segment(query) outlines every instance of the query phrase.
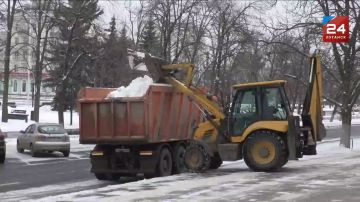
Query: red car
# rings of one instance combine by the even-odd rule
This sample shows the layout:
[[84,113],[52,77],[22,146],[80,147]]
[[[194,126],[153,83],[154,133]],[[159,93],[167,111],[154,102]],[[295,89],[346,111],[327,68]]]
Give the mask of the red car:
[[5,160],[6,148],[5,139],[5,135],[0,129],[0,164],[3,164]]

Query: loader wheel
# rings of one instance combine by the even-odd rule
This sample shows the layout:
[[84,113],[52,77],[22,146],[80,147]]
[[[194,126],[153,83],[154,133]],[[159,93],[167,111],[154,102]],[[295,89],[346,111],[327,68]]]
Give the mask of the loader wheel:
[[210,164],[210,157],[209,153],[205,147],[199,144],[195,143],[187,147],[186,150],[184,158],[185,164],[189,171],[194,172],[203,172],[207,170],[209,168]]
[[174,150],[174,173],[177,174],[186,172],[187,169],[185,165],[184,158],[186,149],[184,145],[182,144],[177,144]]
[[216,152],[213,157],[211,157],[210,165],[209,168],[212,169],[216,169],[220,167],[221,166],[223,162],[218,152]]
[[271,171],[276,170],[280,168],[285,165],[288,159],[287,156],[287,151],[285,143],[279,135],[270,131],[258,131],[248,137],[243,148],[244,158],[245,163],[247,164],[249,168],[255,171]]
[[171,175],[172,171],[172,157],[171,153],[168,148],[167,149],[166,147],[161,150],[158,163],[157,170],[157,176],[161,177],[166,176],[167,176]]

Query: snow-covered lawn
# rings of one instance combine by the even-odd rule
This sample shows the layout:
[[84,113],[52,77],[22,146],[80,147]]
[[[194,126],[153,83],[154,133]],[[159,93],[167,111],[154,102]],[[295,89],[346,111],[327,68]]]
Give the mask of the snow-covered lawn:
[[[29,105],[20,105],[15,108],[9,108],[9,114],[11,109],[19,109],[26,110],[28,115],[28,120],[27,124],[24,120],[19,120],[9,119],[7,123],[1,122],[0,123],[0,129],[4,132],[11,132],[16,131],[25,130],[26,127],[34,122],[30,120],[30,112],[34,109]],[[57,111],[53,111],[51,110],[51,106],[42,106],[40,109],[40,122],[47,123],[58,123],[58,120]],[[70,125],[70,113],[71,112],[68,111],[64,112],[64,123],[65,121],[64,127],[67,129],[75,128],[79,128],[79,117],[77,112],[73,111],[73,123],[74,124]],[[2,110],[0,110],[0,116],[1,118],[1,114]]]

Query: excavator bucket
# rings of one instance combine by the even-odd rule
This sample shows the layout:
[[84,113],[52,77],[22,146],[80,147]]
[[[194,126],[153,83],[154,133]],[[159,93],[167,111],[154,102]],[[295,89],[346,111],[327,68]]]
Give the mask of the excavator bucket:
[[152,78],[154,82],[158,83],[160,82],[164,82],[164,77],[166,76],[166,72],[160,67],[163,65],[168,64],[166,61],[160,58],[155,57],[151,56],[148,54],[146,54],[145,57],[144,62],[148,70],[148,71]]

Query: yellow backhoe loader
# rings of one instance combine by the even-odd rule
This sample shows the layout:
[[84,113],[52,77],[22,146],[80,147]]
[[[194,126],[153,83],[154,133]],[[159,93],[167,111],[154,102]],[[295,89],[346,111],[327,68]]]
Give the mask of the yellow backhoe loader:
[[316,155],[316,142],[322,140],[326,135],[322,120],[322,76],[319,56],[310,56],[310,73],[309,84],[303,106],[301,117],[293,115],[284,88],[286,81],[280,80],[238,84],[233,86],[235,92],[231,106],[229,110],[223,111],[212,97],[192,85],[194,65],[190,64],[169,64],[161,59],[146,55],[145,63],[153,79],[157,82],[164,82],[172,85],[181,92],[186,94],[201,110],[206,120],[197,126],[194,131],[193,139],[185,151],[184,162],[189,170],[197,172],[218,168],[223,161],[235,161],[243,158],[248,167],[256,171],[272,171],[280,168],[290,160],[296,160],[304,155]]

